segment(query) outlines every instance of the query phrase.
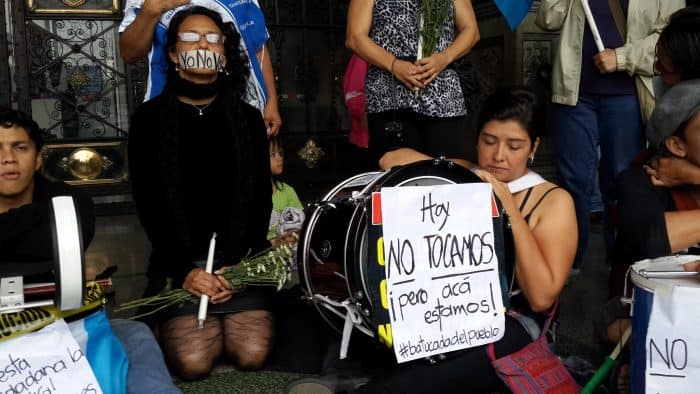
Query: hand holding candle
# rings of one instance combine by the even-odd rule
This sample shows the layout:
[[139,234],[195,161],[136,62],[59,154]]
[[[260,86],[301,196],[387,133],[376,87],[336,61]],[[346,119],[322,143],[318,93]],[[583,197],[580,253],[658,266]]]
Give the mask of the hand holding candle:
[[[207,311],[209,300],[209,296],[203,293],[200,300],[198,315],[198,328],[203,328],[204,322],[206,319]],[[216,241],[216,233],[213,233],[210,243],[206,263],[205,268],[205,272],[211,274],[213,269],[213,263]]]

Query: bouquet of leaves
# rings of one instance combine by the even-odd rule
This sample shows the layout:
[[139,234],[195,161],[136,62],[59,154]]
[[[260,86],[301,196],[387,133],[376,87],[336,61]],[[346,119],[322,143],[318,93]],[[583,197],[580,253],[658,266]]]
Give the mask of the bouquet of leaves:
[[[279,291],[290,278],[290,269],[294,253],[291,244],[281,244],[281,245],[268,249],[256,255],[244,258],[241,262],[225,269],[222,275],[230,283],[232,288],[248,285],[265,286],[275,286]],[[135,300],[121,304],[114,312],[143,307],[150,307],[148,312],[132,317],[134,319],[149,315],[172,306],[181,306],[187,302],[197,303],[201,299],[180,288],[166,291],[155,296]]]
[[432,55],[435,51],[443,30],[444,22],[450,13],[452,0],[421,0],[420,13],[418,20],[419,44],[419,50],[417,56],[418,59]]

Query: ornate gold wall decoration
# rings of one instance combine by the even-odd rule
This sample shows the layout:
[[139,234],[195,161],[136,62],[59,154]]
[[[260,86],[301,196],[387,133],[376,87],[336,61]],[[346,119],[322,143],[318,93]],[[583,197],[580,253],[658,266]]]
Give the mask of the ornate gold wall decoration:
[[93,149],[89,148],[80,148],[75,150],[68,156],[64,157],[60,160],[59,165],[64,171],[69,172],[76,178],[83,180],[91,180],[97,178],[102,172],[102,171],[111,167],[113,163],[106,157],[101,155]]
[[85,72],[79,67],[75,67],[68,77],[68,82],[71,87],[75,91],[79,91],[83,87],[89,82],[89,78]]
[[300,158],[304,161],[307,167],[312,168],[316,166],[317,162],[326,154],[316,143],[312,138],[309,138],[301,149],[299,149],[297,153]]
[[60,180],[72,184],[88,185],[115,184],[127,182],[128,178],[126,158],[126,141],[112,141],[110,142],[91,142],[75,144],[52,144],[46,145],[42,153],[44,164],[42,171],[49,179]]
[[86,7],[87,0],[27,0],[27,9],[30,13],[43,14],[57,14],[61,15],[70,14],[110,14],[117,15],[120,11],[119,0],[107,0],[93,1]]
[[66,6],[75,8],[78,7],[82,6],[86,1],[87,0],[62,0],[62,4],[63,2]]

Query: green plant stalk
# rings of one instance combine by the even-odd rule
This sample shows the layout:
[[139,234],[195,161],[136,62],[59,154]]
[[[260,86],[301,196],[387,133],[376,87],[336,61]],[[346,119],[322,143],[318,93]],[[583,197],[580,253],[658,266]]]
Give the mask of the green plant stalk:
[[419,27],[419,39],[421,43],[421,50],[420,57],[428,57],[434,53],[442,33],[445,20],[449,16],[451,8],[450,0],[424,0],[421,2],[420,15],[418,19]]
[[[232,288],[249,285],[264,286],[276,286],[279,291],[289,278],[291,262],[293,255],[293,250],[289,245],[285,244],[267,250],[249,258],[245,258],[238,264],[228,267],[221,275],[231,284]],[[180,288],[167,291],[157,295],[122,303],[119,308],[115,309],[115,312],[142,307],[151,307],[155,308],[145,313],[132,317],[134,319],[149,315],[172,306],[181,306],[187,302],[197,302],[201,299]]]

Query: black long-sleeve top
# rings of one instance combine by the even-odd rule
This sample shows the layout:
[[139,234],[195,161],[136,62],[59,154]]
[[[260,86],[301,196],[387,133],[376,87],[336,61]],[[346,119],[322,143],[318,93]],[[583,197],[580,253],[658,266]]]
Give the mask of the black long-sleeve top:
[[616,243],[621,260],[628,264],[647,258],[654,258],[671,254],[664,213],[670,211],[677,211],[669,188],[655,187],[648,176],[640,166],[633,165],[621,173],[617,179],[618,207],[618,232]]
[[44,281],[52,280],[52,272],[54,261],[53,239],[49,209],[50,199],[57,196],[72,196],[74,201],[79,219],[83,249],[87,249],[94,235],[95,229],[95,223],[93,203],[89,197],[81,193],[62,182],[50,182],[40,175],[35,175],[32,203],[10,210],[0,215],[0,276],[9,275],[23,275],[30,283],[34,279]]
[[267,245],[266,235],[271,209],[270,165],[267,139],[260,111],[242,102],[230,105],[225,98],[217,98],[199,114],[199,109],[181,102],[167,92],[141,105],[132,116],[129,138],[128,152],[131,185],[139,219],[152,245],[152,250],[148,271],[149,281],[166,275],[173,278],[175,286],[180,286],[189,272],[195,267],[194,262],[206,259],[212,232],[217,232],[216,267],[234,264],[247,254],[258,251]]

